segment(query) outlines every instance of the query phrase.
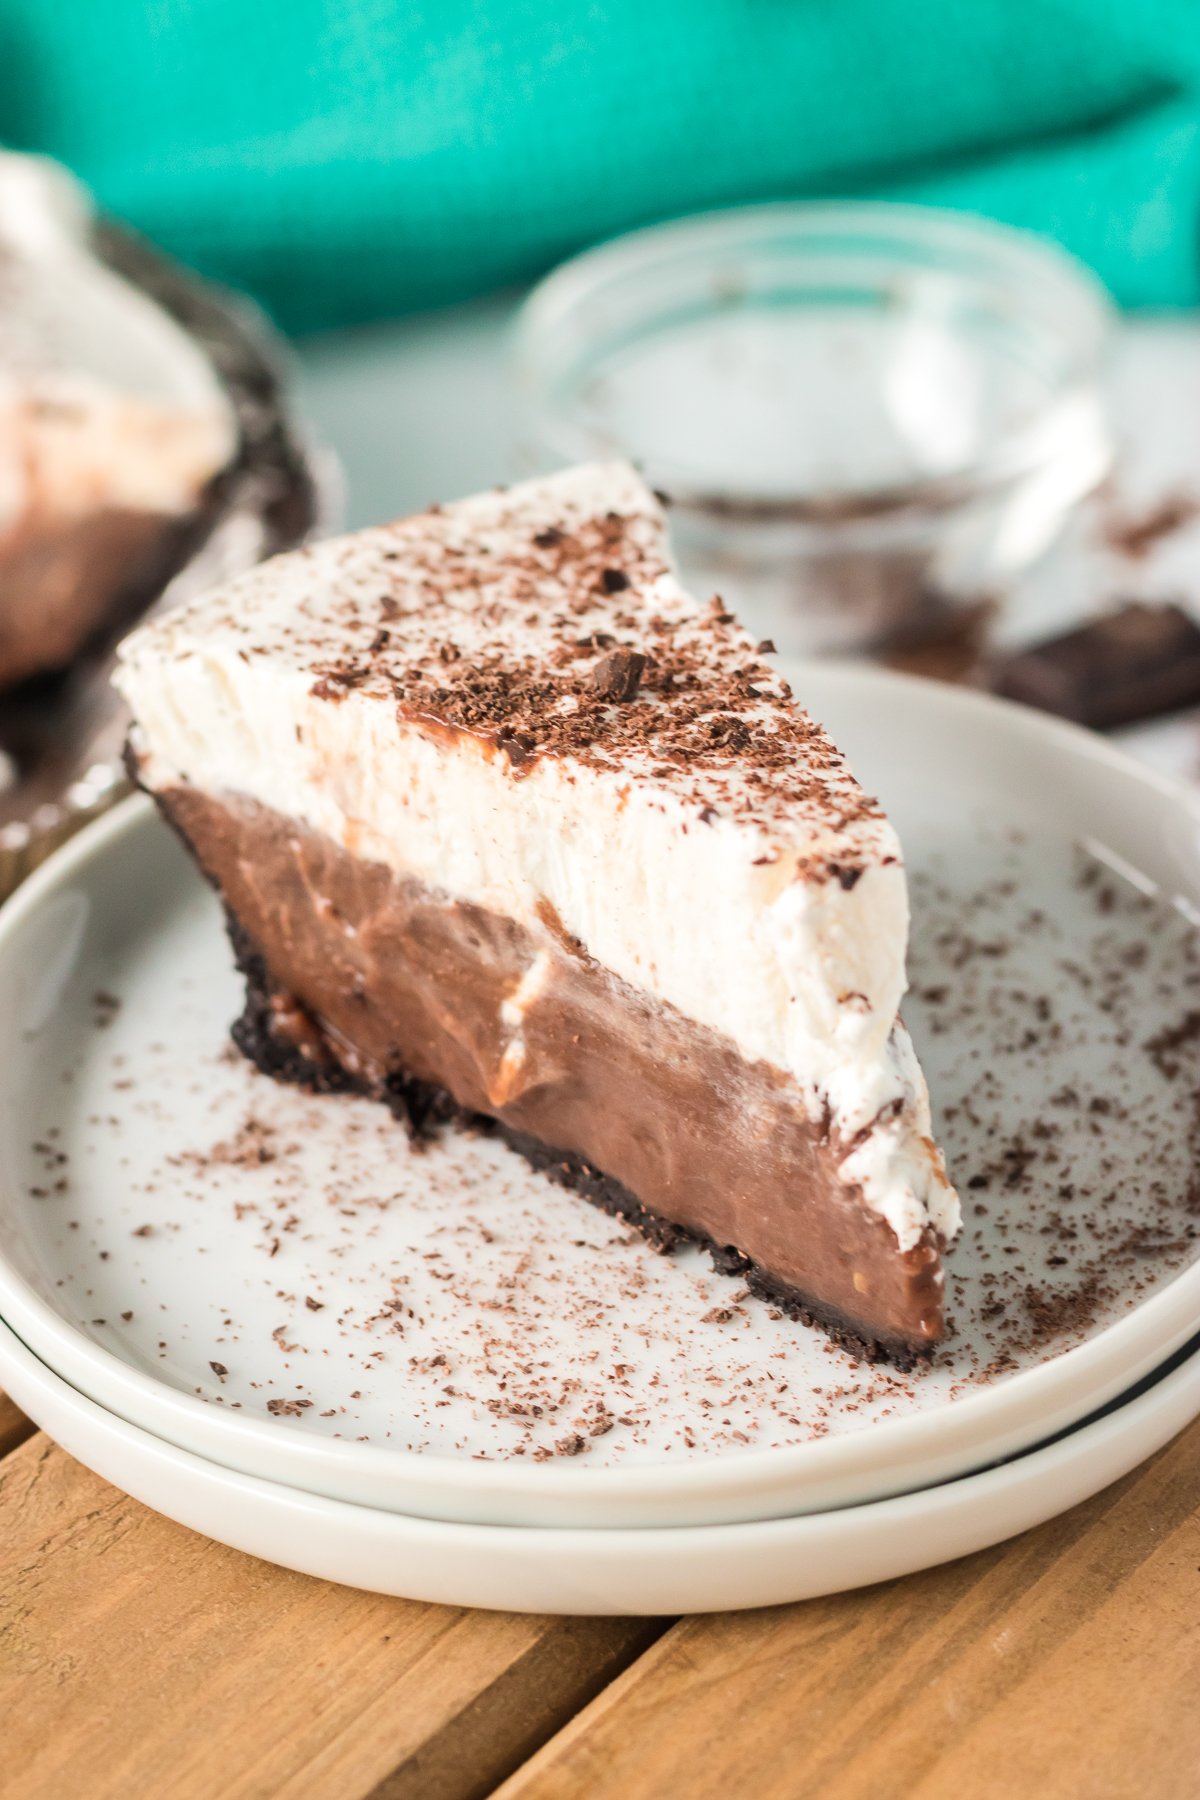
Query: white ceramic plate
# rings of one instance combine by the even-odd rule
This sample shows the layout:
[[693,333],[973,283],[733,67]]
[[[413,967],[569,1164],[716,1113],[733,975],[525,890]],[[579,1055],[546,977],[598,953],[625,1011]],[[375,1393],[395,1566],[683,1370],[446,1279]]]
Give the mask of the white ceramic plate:
[[326,1580],[428,1602],[512,1611],[664,1616],[781,1604],[897,1578],[990,1547],[1067,1510],[1125,1474],[1175,1436],[1200,1410],[1200,1352],[1193,1355],[1129,1402],[1046,1446],[993,1469],[903,1497],[820,1514],[735,1525],[669,1529],[541,1529],[452,1524],[326,1499],[220,1468],[124,1422],[69,1387],[0,1324],[0,1380],[26,1412],[87,1467],[175,1521],[252,1555]]
[[606,1217],[542,1180],[496,1143],[457,1135],[418,1155],[383,1110],[355,1100],[315,1100],[257,1077],[225,1044],[239,997],[215,902],[145,803],[132,803],[59,854],[0,915],[0,1313],[47,1364],[121,1417],[226,1466],[334,1497],[432,1517],[500,1524],[674,1526],[782,1516],[903,1492],[1003,1457],[1073,1423],[1157,1365],[1193,1332],[1200,1307],[1192,1174],[1200,1048],[1180,1024],[1197,1005],[1196,932],[1180,907],[1200,903],[1200,802],[1083,733],[973,695],[871,672],[795,670],[799,695],[830,724],[899,824],[915,892],[914,993],[906,1003],[968,1219],[950,1271],[957,1334],[933,1370],[910,1378],[858,1367],[817,1334],[770,1316],[694,1252],[663,1260]]

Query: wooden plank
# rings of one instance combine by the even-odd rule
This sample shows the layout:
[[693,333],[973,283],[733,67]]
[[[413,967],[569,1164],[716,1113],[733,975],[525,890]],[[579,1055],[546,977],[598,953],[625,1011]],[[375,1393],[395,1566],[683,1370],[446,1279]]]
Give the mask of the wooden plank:
[[36,1428],[5,1394],[0,1391],[0,1457],[5,1456],[32,1435]]
[[688,1620],[670,1631],[499,1791],[505,1800],[631,1800],[683,1793],[691,1800],[735,1794],[829,1800],[1000,1800],[1036,1792],[1041,1800],[1096,1800],[1145,1794],[1160,1800],[1194,1800],[1200,1786],[1200,1440],[1199,1423],[1142,1470],[1061,1518],[1011,1543],[935,1571],[861,1592],[767,1612]]
[[460,1800],[486,1793],[655,1638],[659,1628],[647,1621],[577,1621],[459,1611],[367,1595],[275,1569],[162,1520],[86,1471],[40,1434],[0,1463],[0,1783],[6,1800],[49,1800],[84,1792],[92,1799],[152,1793],[159,1800],[292,1796],[305,1799]]

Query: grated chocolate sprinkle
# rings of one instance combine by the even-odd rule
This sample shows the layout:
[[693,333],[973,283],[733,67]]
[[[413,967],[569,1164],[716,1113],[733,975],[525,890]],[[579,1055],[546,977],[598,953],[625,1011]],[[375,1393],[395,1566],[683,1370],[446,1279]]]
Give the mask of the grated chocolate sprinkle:
[[797,707],[787,682],[762,658],[772,647],[747,633],[719,598],[701,607],[681,589],[671,567],[662,509],[631,470],[580,470],[504,494],[494,493],[281,557],[149,628],[159,649],[187,657],[199,641],[249,663],[261,658],[304,675],[313,698],[330,706],[369,701],[389,706],[399,727],[437,736],[464,734],[481,741],[519,779],[551,757],[651,783],[696,811],[710,809],[737,825],[798,838],[805,847],[797,872],[827,876],[820,836],[837,833],[841,868],[860,869],[878,858],[882,811],[861,789],[822,727]]

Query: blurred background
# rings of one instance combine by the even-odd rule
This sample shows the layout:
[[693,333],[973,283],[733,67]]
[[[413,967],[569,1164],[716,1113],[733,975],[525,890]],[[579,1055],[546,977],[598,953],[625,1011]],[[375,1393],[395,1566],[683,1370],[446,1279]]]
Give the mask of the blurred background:
[[1092,266],[1124,306],[1193,305],[1200,296],[1200,21],[1185,0],[842,0],[834,7],[801,0],[441,0],[435,6],[374,0],[3,0],[0,11],[0,136],[8,146],[60,158],[92,188],[99,202],[196,269],[255,295],[287,331],[311,331],[438,306],[529,280],[582,246],[656,219],[754,199],[867,195],[961,207],[1049,235]]
[[[137,607],[184,592],[200,536],[218,542],[195,581],[340,523],[355,526],[591,454],[632,456],[672,498],[678,552],[695,587],[724,592],[786,651],[880,656],[900,666],[989,684],[1104,727],[1130,728],[1144,755],[1199,772],[1200,428],[1200,13],[1186,0],[839,0],[559,0],[254,0],[0,0],[0,145],[0,346],[0,370],[54,363],[112,391],[179,408],[180,382],[155,378],[117,318],[101,332],[93,289],[65,275],[67,239],[168,314],[214,369],[237,439],[204,503],[174,509],[205,526],[137,584]],[[32,718],[65,739],[61,649],[0,705],[12,772],[23,773]],[[97,211],[82,225],[58,189],[53,233],[30,225],[29,154],[70,170]],[[1008,663],[1044,639],[1117,615],[1119,631],[1048,666]],[[0,563],[0,614],[30,604],[29,557],[16,584]],[[1112,681],[1157,659],[1136,693],[1111,694]],[[52,529],[41,507],[38,567]]]

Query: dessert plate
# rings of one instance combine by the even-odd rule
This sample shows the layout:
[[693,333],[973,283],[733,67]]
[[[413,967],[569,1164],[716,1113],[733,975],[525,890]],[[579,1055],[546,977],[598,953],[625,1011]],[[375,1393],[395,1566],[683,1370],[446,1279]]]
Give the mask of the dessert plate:
[[418,1151],[380,1107],[346,1097],[315,1099],[257,1076],[226,1044],[239,996],[216,905],[146,802],[133,801],[58,854],[0,913],[0,1314],[44,1362],[113,1413],[224,1466],[344,1500],[444,1519],[535,1526],[680,1526],[792,1515],[901,1493],[999,1459],[1069,1426],[1160,1364],[1194,1331],[1200,1306],[1195,1163],[1200,800],[1075,729],[981,697],[869,671],[789,670],[887,806],[904,840],[914,900],[913,991],[904,1009],[932,1086],[937,1126],[965,1201],[966,1228],[949,1264],[955,1334],[933,1368],[908,1376],[858,1365],[818,1334],[774,1317],[694,1251],[664,1260],[619,1224],[549,1184],[491,1139],[457,1133]]
[[81,1395],[34,1356],[0,1323],[0,1380],[22,1408],[86,1466],[161,1513],[236,1549],[319,1578],[427,1602],[513,1611],[666,1616],[782,1604],[894,1579],[998,1544],[1074,1506],[1125,1474],[1172,1439],[1200,1410],[1200,1351],[1180,1352],[1167,1372],[1142,1385],[1144,1390],[1062,1437],[1001,1466],[905,1496],[821,1514],[725,1526],[654,1529],[539,1529],[453,1524],[330,1500],[227,1470],[135,1428]]

